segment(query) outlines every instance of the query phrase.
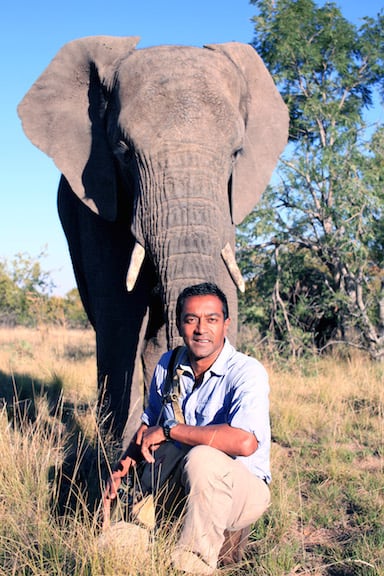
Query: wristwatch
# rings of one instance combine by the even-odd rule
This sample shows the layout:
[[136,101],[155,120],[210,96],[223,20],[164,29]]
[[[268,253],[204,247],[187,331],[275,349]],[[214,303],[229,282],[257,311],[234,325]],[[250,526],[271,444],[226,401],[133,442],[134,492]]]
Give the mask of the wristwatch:
[[177,420],[173,419],[167,419],[163,424],[163,429],[164,435],[167,441],[170,440],[171,440],[170,433],[171,429],[180,423]]

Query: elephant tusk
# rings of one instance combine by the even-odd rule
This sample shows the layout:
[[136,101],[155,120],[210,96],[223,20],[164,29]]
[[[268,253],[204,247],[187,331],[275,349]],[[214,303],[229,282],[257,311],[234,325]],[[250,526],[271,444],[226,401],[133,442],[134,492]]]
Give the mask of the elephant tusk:
[[135,285],[141,268],[145,257],[145,250],[143,246],[136,241],[134,248],[132,252],[131,259],[127,274],[126,284],[128,292],[132,291]]
[[231,247],[228,242],[221,251],[221,255],[234,282],[240,291],[243,292],[245,291],[245,283],[239,268],[236,262],[234,254]]

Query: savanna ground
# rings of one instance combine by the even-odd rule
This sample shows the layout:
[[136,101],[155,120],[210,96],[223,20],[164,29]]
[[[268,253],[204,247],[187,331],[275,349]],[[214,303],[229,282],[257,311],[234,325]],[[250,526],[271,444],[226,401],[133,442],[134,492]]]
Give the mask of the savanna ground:
[[[256,575],[367,576],[384,575],[384,377],[384,364],[374,364],[361,354],[348,357],[313,359],[300,363],[279,365],[265,362],[271,379],[272,457],[272,505],[262,520],[255,525],[245,560],[240,566],[220,573],[233,576]],[[112,549],[101,549],[98,545],[99,515],[90,513],[81,480],[86,469],[89,478],[98,479],[98,462],[109,456],[97,440],[94,405],[96,396],[95,379],[94,337],[92,332],[45,328],[35,331],[18,328],[0,330],[0,542],[0,575],[38,575],[115,576],[119,574],[149,576],[173,575],[169,563],[169,542],[160,533],[144,557],[139,545],[122,559]]]

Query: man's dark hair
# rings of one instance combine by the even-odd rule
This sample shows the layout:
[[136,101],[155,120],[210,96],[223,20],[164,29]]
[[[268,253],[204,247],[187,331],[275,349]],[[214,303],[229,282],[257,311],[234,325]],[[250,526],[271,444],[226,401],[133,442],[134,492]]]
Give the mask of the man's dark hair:
[[225,321],[229,316],[228,303],[227,299],[225,295],[222,291],[216,284],[208,282],[204,282],[199,284],[190,286],[185,288],[179,295],[177,300],[176,309],[176,318],[179,323],[181,319],[181,315],[186,299],[193,296],[198,296],[213,295],[218,297],[222,303],[222,308]]

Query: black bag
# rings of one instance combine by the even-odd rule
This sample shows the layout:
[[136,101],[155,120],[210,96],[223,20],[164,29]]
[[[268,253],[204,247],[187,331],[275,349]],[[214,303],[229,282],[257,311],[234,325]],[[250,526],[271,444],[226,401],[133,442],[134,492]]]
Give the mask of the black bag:
[[[126,479],[122,481],[119,489],[117,502],[115,502],[113,520],[136,521],[149,528],[153,528],[156,522],[156,509],[167,506],[167,502],[179,496],[180,488],[176,482],[172,483],[176,471],[181,474],[181,462],[191,447],[183,445],[179,446],[170,440],[161,444],[153,453],[155,463],[148,463],[143,459],[138,446],[134,444],[130,447],[132,451],[132,456],[137,463]],[[177,403],[177,395],[174,391],[178,381],[174,373],[177,358],[181,351],[181,346],[173,350],[167,371],[163,400],[163,406],[169,402]]]
[[159,447],[153,454],[155,459],[155,463],[149,463],[143,460],[137,467],[137,473],[139,484],[139,489],[143,495],[152,494],[157,494],[165,484],[173,475],[188,450],[187,447],[180,448],[171,441],[162,443]]
[[[180,462],[184,457],[189,448],[185,446],[181,447],[175,445],[171,440],[160,445],[153,453],[155,459],[155,463],[149,463],[142,459],[137,468],[137,475],[141,489],[143,495],[158,493],[161,488],[172,475]],[[175,412],[175,403],[178,402],[178,397],[175,393],[175,387],[178,386],[178,379],[175,373],[176,364],[177,360],[182,352],[183,346],[178,346],[172,352],[167,371],[163,394],[163,406],[169,402],[173,402]],[[184,421],[182,414],[177,420]]]

